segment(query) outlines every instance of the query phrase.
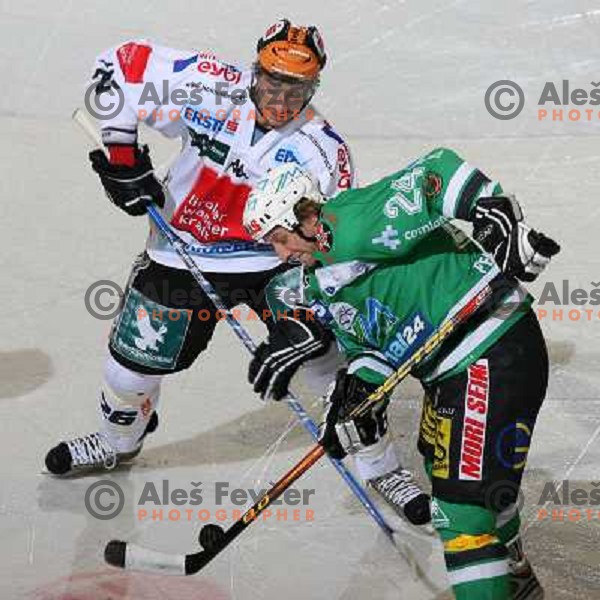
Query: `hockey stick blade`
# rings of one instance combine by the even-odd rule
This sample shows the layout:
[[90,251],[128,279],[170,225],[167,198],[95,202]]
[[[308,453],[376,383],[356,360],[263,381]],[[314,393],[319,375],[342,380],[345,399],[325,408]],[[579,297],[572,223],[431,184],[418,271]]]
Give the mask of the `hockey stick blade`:
[[250,508],[231,527],[224,531],[222,537],[211,548],[184,555],[162,553],[147,549],[139,545],[117,540],[110,541],[105,548],[105,559],[108,564],[128,570],[149,571],[180,575],[190,575],[198,572],[230,544],[274,501],[300,477],[322,458],[325,452],[321,446],[317,445],[310,450],[297,464],[284,475]]

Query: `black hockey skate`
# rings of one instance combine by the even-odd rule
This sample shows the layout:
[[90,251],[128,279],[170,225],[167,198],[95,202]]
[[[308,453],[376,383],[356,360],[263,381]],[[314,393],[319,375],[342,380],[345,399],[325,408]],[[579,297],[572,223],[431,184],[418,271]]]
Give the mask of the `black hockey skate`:
[[158,425],[158,415],[153,411],[144,432],[138,441],[136,448],[130,453],[117,453],[103,433],[98,432],[79,437],[66,442],[61,442],[47,453],[45,463],[47,470],[54,475],[69,475],[83,472],[114,469],[117,465],[130,461],[138,455],[142,448],[144,439],[146,435],[155,431]]
[[539,581],[536,576],[530,563],[524,553],[521,538],[517,537],[510,543],[506,545],[509,553],[509,576],[511,591],[510,599],[514,600],[542,600],[544,597],[544,591]]
[[410,472],[404,469],[398,468],[382,476],[369,480],[369,485],[375,489],[398,514],[414,525],[425,525],[431,521],[430,502],[430,496],[423,492],[415,482]]

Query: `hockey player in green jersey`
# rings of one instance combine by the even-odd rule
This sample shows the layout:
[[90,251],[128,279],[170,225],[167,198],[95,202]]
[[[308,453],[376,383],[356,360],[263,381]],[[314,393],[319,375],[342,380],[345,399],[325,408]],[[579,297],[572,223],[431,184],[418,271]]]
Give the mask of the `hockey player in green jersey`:
[[[432,521],[443,543],[446,566],[457,599],[543,598],[542,589],[522,551],[516,502],[535,421],[546,391],[549,365],[545,343],[531,304],[532,299],[517,281],[533,281],[560,248],[553,240],[527,227],[517,202],[504,194],[500,185],[447,149],[437,149],[401,170],[365,188],[348,190],[325,202],[310,176],[299,165],[289,164],[269,172],[248,199],[244,217],[245,226],[254,237],[271,243],[282,260],[302,262],[305,272],[297,272],[303,303],[331,328],[347,358],[347,367],[340,370],[329,394],[321,444],[336,458],[369,448],[386,434],[385,401],[365,416],[350,421],[347,416],[428,338],[446,318],[456,313],[487,286],[492,290],[487,301],[411,373],[420,380],[426,392],[418,444],[432,483]],[[273,361],[285,351],[271,341],[278,327],[285,332],[285,321],[281,319],[249,369],[251,383],[271,375]],[[473,222],[473,240],[450,222],[453,218]],[[269,369],[261,368],[266,358],[272,363]]]

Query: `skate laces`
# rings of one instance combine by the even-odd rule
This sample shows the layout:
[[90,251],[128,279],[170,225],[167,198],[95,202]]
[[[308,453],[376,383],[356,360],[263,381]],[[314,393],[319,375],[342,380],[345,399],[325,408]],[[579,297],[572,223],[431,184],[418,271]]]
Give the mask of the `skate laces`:
[[387,498],[391,502],[402,507],[415,498],[423,493],[421,489],[415,483],[410,472],[402,469],[398,469],[370,481],[374,488],[376,488],[378,492]]
[[71,456],[73,466],[89,466],[102,465],[107,469],[111,469],[115,467],[117,462],[117,454],[104,435],[98,432],[74,439],[67,443]]

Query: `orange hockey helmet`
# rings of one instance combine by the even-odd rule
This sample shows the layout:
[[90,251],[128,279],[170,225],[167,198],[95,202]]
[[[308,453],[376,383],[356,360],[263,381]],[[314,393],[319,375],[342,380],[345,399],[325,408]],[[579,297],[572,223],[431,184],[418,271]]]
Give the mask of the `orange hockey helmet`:
[[287,19],[281,19],[269,27],[257,43],[258,65],[268,73],[299,80],[315,80],[326,63],[326,55],[323,40],[316,26],[295,26]]

